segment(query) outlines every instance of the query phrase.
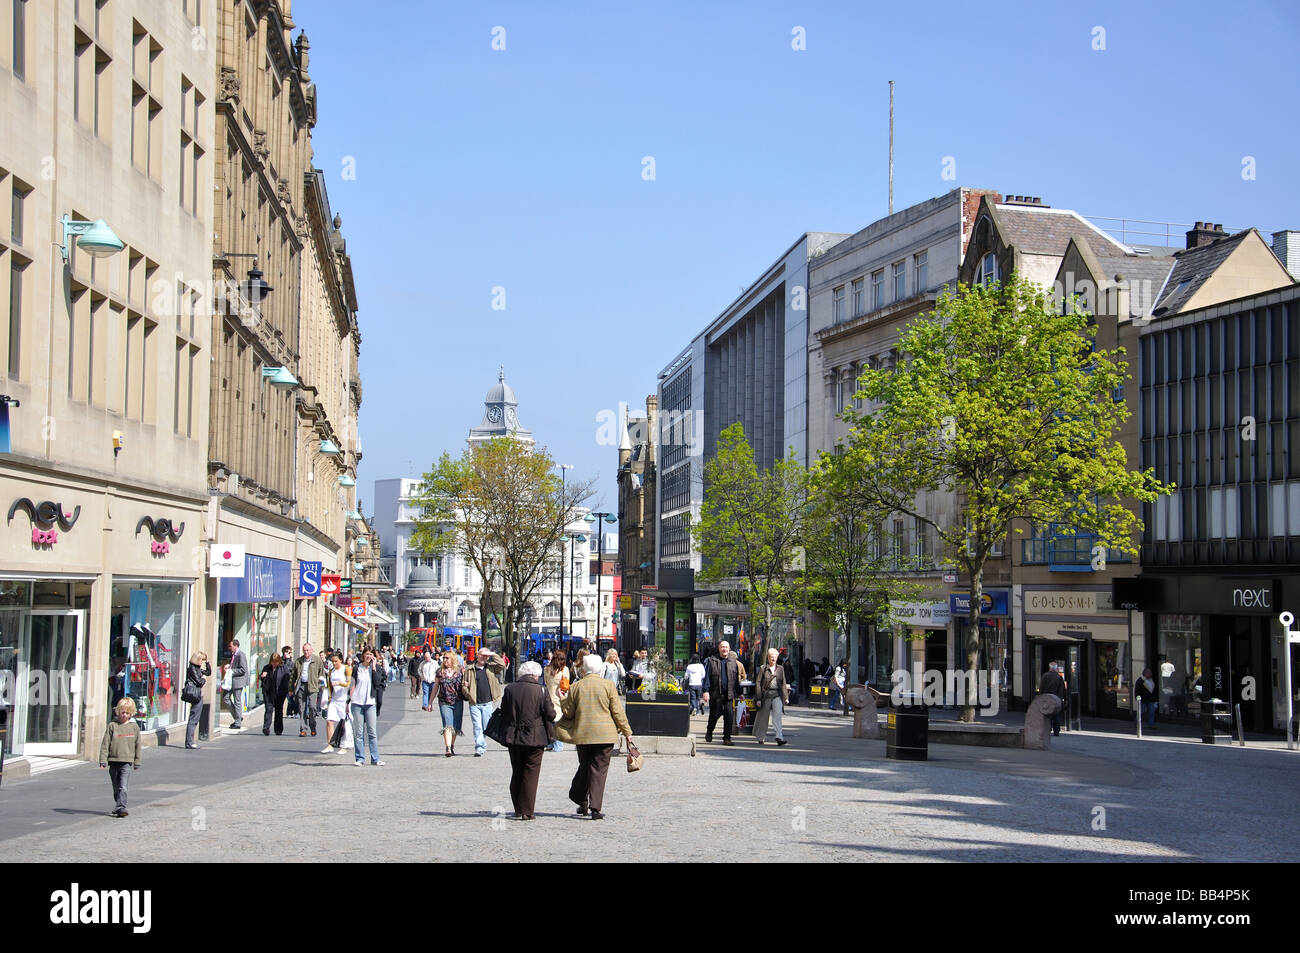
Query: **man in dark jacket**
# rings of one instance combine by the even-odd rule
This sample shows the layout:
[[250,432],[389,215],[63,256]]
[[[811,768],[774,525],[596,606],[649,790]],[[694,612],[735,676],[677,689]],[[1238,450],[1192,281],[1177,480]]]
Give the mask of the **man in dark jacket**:
[[724,745],[733,745],[731,738],[734,726],[733,704],[740,698],[739,671],[736,659],[730,655],[730,644],[724,641],[718,644],[718,655],[706,661],[702,700],[710,706],[710,711],[705,741],[711,743],[717,720],[721,715],[724,725]]
[[1053,736],[1059,735],[1066,697],[1066,683],[1059,671],[1059,663],[1053,661],[1041,680],[1040,691],[1043,693],[1056,695],[1061,701],[1062,705],[1056,714],[1052,715]]
[[300,730],[300,737],[306,737],[309,728],[312,736],[317,734],[317,706],[321,679],[324,674],[324,666],[322,660],[314,655],[313,647],[308,643],[303,645],[303,654],[294,663],[289,682],[289,691],[296,693],[299,701],[303,726]]
[[228,646],[231,656],[229,664],[231,675],[231,688],[226,699],[232,722],[225,730],[237,733],[243,730],[242,721],[244,710],[244,696],[249,680],[247,656],[243,653],[238,640],[231,640]]

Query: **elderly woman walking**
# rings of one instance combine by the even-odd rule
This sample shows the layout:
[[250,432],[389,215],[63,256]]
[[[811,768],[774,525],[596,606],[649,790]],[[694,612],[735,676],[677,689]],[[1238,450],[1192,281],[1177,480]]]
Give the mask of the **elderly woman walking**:
[[442,724],[446,758],[455,755],[454,746],[457,732],[456,723],[457,704],[460,700],[460,693],[463,676],[461,669],[457,666],[455,656],[449,651],[445,651],[441,658],[441,667],[437,669],[433,684],[433,696],[437,698]]
[[577,814],[590,816],[593,820],[603,819],[603,796],[612,748],[622,734],[632,746],[632,733],[622,704],[612,683],[601,676],[605,664],[597,654],[584,657],[585,674],[593,677],[585,677],[577,681],[562,702],[563,719],[557,726],[557,735],[564,736],[577,747],[579,765],[570,787],[569,798],[578,805]]
[[510,793],[516,819],[533,820],[543,750],[554,738],[556,713],[547,689],[538,682],[543,670],[536,662],[527,662],[520,666],[519,679],[506,687],[501,700],[502,723],[512,767]]

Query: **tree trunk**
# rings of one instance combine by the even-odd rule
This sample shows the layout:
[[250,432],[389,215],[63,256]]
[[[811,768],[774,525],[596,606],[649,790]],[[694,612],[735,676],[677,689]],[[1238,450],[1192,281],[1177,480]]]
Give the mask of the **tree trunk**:
[[967,675],[965,689],[966,698],[960,716],[960,722],[971,723],[975,722],[978,696],[976,679],[979,656],[980,632],[980,623],[982,604],[982,564],[972,575],[968,616],[968,631],[965,645]]

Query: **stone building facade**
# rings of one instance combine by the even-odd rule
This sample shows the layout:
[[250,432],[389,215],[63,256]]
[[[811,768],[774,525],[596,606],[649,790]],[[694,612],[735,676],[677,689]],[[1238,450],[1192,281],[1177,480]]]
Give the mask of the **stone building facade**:
[[[2,1],[0,9],[0,261],[0,392],[6,396],[0,440],[0,503],[9,517],[0,530],[0,697],[8,715],[5,774],[22,774],[28,756],[88,756],[97,748],[114,695],[126,692],[138,698],[147,729],[176,725],[188,713],[178,700],[185,660],[194,648],[209,647],[200,623],[206,608],[203,555],[211,336],[203,292],[210,274],[216,73],[214,49],[193,39],[215,19],[215,0],[107,2],[90,0]],[[124,247],[101,258],[64,234],[63,218],[105,222]]]
[[642,588],[654,585],[654,567],[656,515],[656,453],[658,420],[658,398],[648,394],[644,414],[631,413],[626,415],[620,431],[619,466],[617,473],[619,542],[618,563],[621,568],[621,603],[618,607],[620,650],[630,650],[640,647],[640,635],[648,620],[641,612]]

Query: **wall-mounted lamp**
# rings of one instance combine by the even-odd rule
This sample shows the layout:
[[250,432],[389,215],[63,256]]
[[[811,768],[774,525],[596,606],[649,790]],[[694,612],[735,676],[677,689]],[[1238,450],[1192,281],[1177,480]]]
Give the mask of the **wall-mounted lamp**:
[[258,267],[258,256],[253,253],[239,253],[221,252],[217,257],[218,261],[234,257],[253,259],[253,267],[248,271],[246,281],[240,282],[238,286],[240,293],[249,304],[253,314],[260,317],[260,303],[275,289],[264,280],[263,274]]
[[341,450],[331,440],[325,439],[321,439],[319,449],[322,454],[341,455]]
[[276,387],[288,390],[298,387],[299,381],[286,367],[262,367],[262,380]]
[[66,266],[70,260],[70,248],[72,239],[77,238],[77,246],[93,257],[102,258],[110,256],[123,250],[124,244],[115,234],[104,220],[88,221],[72,220],[66,213],[62,220],[63,232],[63,241],[60,249]]
[[347,474],[345,473],[338,478],[339,486],[352,487],[356,485],[356,481]]

